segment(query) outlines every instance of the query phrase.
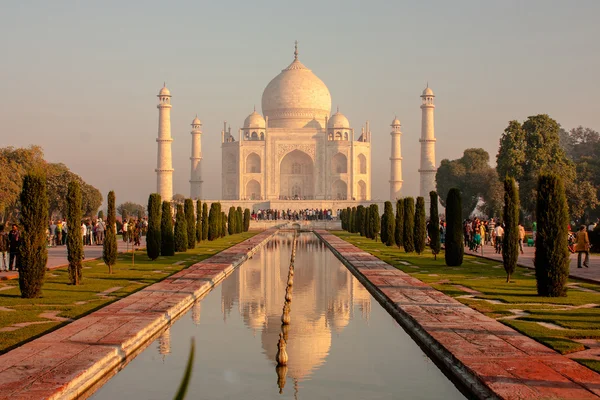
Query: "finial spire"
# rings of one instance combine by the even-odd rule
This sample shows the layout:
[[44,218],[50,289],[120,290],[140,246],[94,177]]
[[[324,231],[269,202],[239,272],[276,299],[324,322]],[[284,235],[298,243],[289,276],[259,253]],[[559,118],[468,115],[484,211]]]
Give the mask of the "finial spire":
[[336,112],[339,113],[339,105],[337,105],[337,109]]
[[297,60],[298,60],[298,42],[296,39],[295,44],[294,59]]
[[163,87],[166,87],[166,81],[163,82]]
[[426,88],[430,87],[428,85],[428,80],[427,83]]
[[256,106],[254,103],[254,112],[256,112]]

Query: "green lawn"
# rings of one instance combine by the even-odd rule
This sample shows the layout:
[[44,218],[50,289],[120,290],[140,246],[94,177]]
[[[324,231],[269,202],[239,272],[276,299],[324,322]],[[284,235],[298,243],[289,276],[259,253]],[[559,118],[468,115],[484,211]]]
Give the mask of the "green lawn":
[[[0,354],[25,342],[55,329],[67,323],[40,316],[41,313],[55,312],[58,317],[76,319],[165,278],[195,263],[210,257],[221,251],[255,235],[258,232],[248,232],[223,238],[210,242],[201,242],[196,248],[185,253],[177,253],[172,257],[160,257],[154,261],[148,260],[145,250],[136,251],[134,264],[132,267],[132,253],[120,254],[112,275],[108,275],[108,268],[99,260],[85,261],[83,272],[83,284],[78,286],[69,285],[67,268],[47,271],[42,297],[35,299],[21,299],[17,280],[0,281],[0,306],[10,310],[0,309],[0,329],[14,326],[14,324],[30,322],[44,322],[9,331],[0,331]],[[106,296],[98,296],[99,293],[119,287]]]
[[[465,255],[463,264],[459,267],[446,267],[443,252],[435,261],[428,248],[424,254],[407,253],[396,247],[387,247],[381,243],[347,232],[337,231],[332,233],[450,296],[457,298],[460,302],[493,318],[515,317],[518,309],[527,314],[511,319],[499,319],[499,321],[548,346],[563,354],[584,350],[584,345],[573,340],[585,338],[600,339],[600,285],[591,284],[572,279],[568,281],[578,285],[569,289],[567,297],[551,298],[537,296],[535,278],[532,270],[518,267],[511,279],[511,283],[506,283],[506,274],[500,262],[485,259],[478,257]],[[600,362],[588,360],[577,360],[600,373]],[[462,286],[479,292],[470,297],[460,297],[470,295],[458,286]],[[399,261],[406,261],[414,266],[407,266]],[[542,326],[538,322],[553,324],[548,326]]]

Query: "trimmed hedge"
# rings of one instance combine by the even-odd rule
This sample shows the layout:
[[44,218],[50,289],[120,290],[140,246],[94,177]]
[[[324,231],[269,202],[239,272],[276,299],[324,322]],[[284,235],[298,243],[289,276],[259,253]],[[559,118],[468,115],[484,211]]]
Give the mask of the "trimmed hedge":
[[[67,247],[69,280],[72,285],[80,285],[82,277],[82,261],[84,257],[83,243],[81,234],[67,234]],[[66,202],[67,207],[66,218],[71,225],[74,233],[81,230],[80,224],[82,220],[82,195],[79,182],[75,181],[71,181],[68,185],[68,189]],[[74,221],[78,225],[72,226]]]
[[161,256],[173,256],[175,252],[174,239],[173,227],[172,214],[172,210],[170,202],[166,201],[162,201],[161,226]]
[[394,235],[394,240],[397,247],[400,248],[403,244],[403,240],[404,218],[404,206],[403,199],[398,199],[396,202],[395,228]]
[[448,193],[446,201],[446,225],[445,254],[445,261],[447,266],[458,266],[462,265],[464,253],[464,244],[462,224],[462,201],[459,189],[455,188],[451,188]]
[[504,233],[502,247],[502,255],[504,268],[507,274],[507,278],[506,282],[509,282],[511,276],[514,272],[516,268],[519,254],[519,211],[520,207],[519,202],[519,193],[514,178],[507,177],[504,181],[504,207],[503,211]]
[[110,191],[107,198],[108,205],[107,212],[107,216],[105,234],[105,238],[103,244],[103,260],[109,269],[109,274],[112,274],[112,266],[116,263],[118,251],[116,233],[116,213],[115,200],[116,202],[114,191]]
[[174,239],[174,246],[176,252],[186,252],[188,248],[188,237],[187,222],[183,205],[178,204],[176,210],[175,222]]
[[153,193],[149,195],[148,204],[148,230],[146,236],[146,249],[148,257],[152,260],[156,260],[160,254],[161,238],[161,196],[157,193]]
[[411,197],[407,197],[403,199],[404,211],[403,238],[403,245],[405,252],[409,253],[415,251],[414,244],[414,224],[415,210],[414,199]]
[[414,224],[414,248],[417,254],[421,254],[425,250],[426,238],[426,220],[425,205],[424,198],[421,196],[417,197],[415,213]]
[[434,256],[434,259],[437,259],[437,254],[439,254],[441,250],[440,231],[440,223],[438,209],[438,195],[434,190],[429,193],[430,197],[430,222],[429,227],[430,247]]
[[193,199],[185,199],[184,206],[184,211],[187,233],[186,231],[187,245],[187,249],[194,249],[196,244],[195,235],[195,225],[194,208]]

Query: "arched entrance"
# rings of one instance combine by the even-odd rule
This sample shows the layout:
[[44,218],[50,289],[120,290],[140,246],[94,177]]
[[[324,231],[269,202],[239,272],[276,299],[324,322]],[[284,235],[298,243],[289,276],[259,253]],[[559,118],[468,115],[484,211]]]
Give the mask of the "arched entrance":
[[261,191],[260,184],[257,180],[252,180],[247,183],[246,188],[246,198],[252,200],[259,200],[261,197]]
[[358,200],[363,200],[361,201],[367,200],[367,190],[366,185],[364,181],[360,180],[358,183]]
[[347,198],[347,185],[344,181],[340,180],[336,180],[332,185],[332,195],[333,199],[338,200],[346,200]]
[[283,199],[314,199],[314,184],[313,161],[309,155],[299,150],[294,150],[282,158],[280,165],[280,185],[279,196]]

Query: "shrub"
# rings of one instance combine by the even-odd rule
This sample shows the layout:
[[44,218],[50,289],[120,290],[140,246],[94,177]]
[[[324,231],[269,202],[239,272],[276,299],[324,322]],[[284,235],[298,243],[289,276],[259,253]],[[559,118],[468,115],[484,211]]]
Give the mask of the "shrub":
[[98,218],[100,219],[104,219],[104,214],[102,210],[101,209],[98,213]]
[[365,207],[361,205],[359,205],[356,209],[356,218],[355,225],[356,233],[360,233],[361,236],[365,236],[365,216],[366,212],[365,211]]
[[340,217],[341,227],[342,230],[346,230],[345,211],[345,209],[342,209],[340,213]]
[[440,223],[438,209],[438,202],[439,202],[437,193],[435,191],[431,191],[429,195],[430,195],[430,222],[429,227],[430,247],[434,256],[434,259],[437,259],[437,254],[439,254],[441,250],[440,231]]
[[186,228],[187,248],[191,249],[195,248],[195,225],[194,208],[193,199],[185,199],[184,204],[184,213],[186,224]]
[[349,223],[349,232],[352,233],[357,233],[357,207],[352,207],[351,210],[350,218]]
[[196,203],[196,213],[195,234],[195,239],[198,244],[202,239],[202,207],[201,200],[197,200]]
[[397,247],[400,248],[403,244],[403,240],[404,218],[404,204],[403,199],[398,199],[396,202],[395,230],[394,235],[394,240]]
[[[392,204],[389,200],[384,203],[384,213],[382,218],[381,239],[387,246],[392,246],[395,242],[395,218]],[[384,218],[386,222],[384,226],[383,222]],[[385,235],[385,241],[383,240]]]
[[371,215],[371,209],[369,206],[365,206],[365,219],[364,221],[365,237],[373,239],[373,231],[371,225],[372,220]]
[[506,282],[509,282],[511,276],[514,272],[517,265],[519,250],[519,198],[519,193],[514,179],[507,177],[504,181],[504,207],[503,211],[504,233],[502,247],[502,255],[504,268],[507,274],[507,278]]
[[407,197],[403,199],[404,210],[403,239],[403,245],[405,252],[409,253],[415,251],[414,244],[414,222],[415,212],[414,199],[411,197]]
[[541,174],[538,181],[536,214],[537,222],[536,248],[534,262],[538,294],[542,296],[555,297],[566,295],[566,287],[569,271],[568,232],[567,232],[569,221],[565,191],[562,181],[556,174]]
[[426,222],[425,205],[424,198],[421,196],[417,197],[415,213],[414,224],[414,248],[417,254],[421,254],[425,250],[426,238]]
[[20,242],[17,263],[19,270],[19,285],[22,298],[36,298],[40,296],[42,287],[44,282],[47,259],[46,236],[46,230],[48,214],[48,201],[45,177],[38,171],[25,175],[20,196],[21,208],[21,215],[20,219],[22,230],[20,234]]
[[82,276],[82,261],[84,257],[83,244],[81,234],[77,235],[76,231],[81,229],[79,224],[82,220],[82,195],[80,185],[78,181],[72,181],[68,183],[67,202],[67,215],[66,217],[73,229],[73,234],[67,234],[67,247],[69,280],[72,285],[80,285]]
[[218,209],[218,203],[211,203],[210,210],[208,218],[208,241],[212,241],[220,237],[220,226],[218,223],[220,218],[220,212]]
[[449,190],[446,201],[446,228],[445,251],[445,261],[447,266],[458,266],[462,265],[464,252],[464,247],[462,223],[462,201],[460,191],[456,187]]
[[237,225],[236,229],[236,233],[242,233],[244,228],[243,221],[243,211],[241,207],[239,205],[236,210],[236,221]]
[[221,232],[221,237],[225,237],[226,236],[228,231],[227,228],[227,216],[223,210],[221,213],[221,227],[220,234]]
[[202,240],[208,240],[209,223],[208,210],[208,206],[206,202],[202,205]]
[[246,232],[249,230],[251,215],[250,211],[247,207],[244,211],[244,212],[243,231]]
[[161,223],[161,256],[173,256],[175,251],[174,238],[173,227],[172,214],[172,210],[170,202],[164,200],[162,204]]
[[148,204],[148,229],[146,237],[146,248],[148,257],[152,260],[157,259],[160,254],[161,240],[161,196],[157,192],[149,195]]
[[381,224],[379,210],[377,204],[372,204],[369,206],[370,212],[370,220],[369,224],[370,234],[371,234],[370,238],[376,240],[380,232],[381,228]]
[[112,267],[116,263],[118,250],[117,246],[116,227],[116,217],[115,196],[114,191],[110,191],[107,200],[108,204],[107,209],[107,217],[105,233],[105,239],[103,243],[103,260],[109,269],[109,274],[113,273]]
[[236,231],[236,227],[237,223],[235,219],[236,219],[236,212],[235,207],[231,206],[229,210],[228,217],[228,235],[232,235],[237,232]]
[[174,244],[175,250],[177,252],[183,252],[187,251],[188,245],[188,236],[187,222],[183,205],[178,203],[175,219]]

